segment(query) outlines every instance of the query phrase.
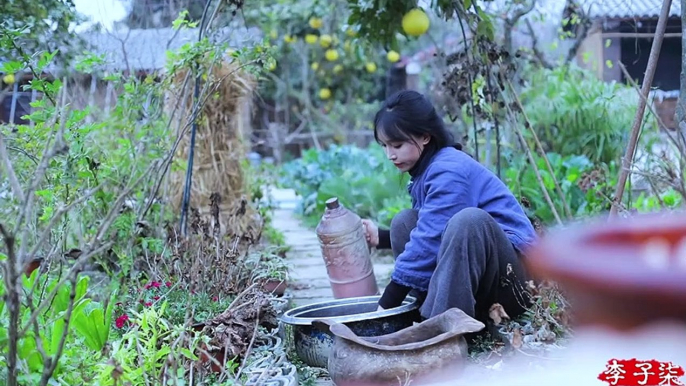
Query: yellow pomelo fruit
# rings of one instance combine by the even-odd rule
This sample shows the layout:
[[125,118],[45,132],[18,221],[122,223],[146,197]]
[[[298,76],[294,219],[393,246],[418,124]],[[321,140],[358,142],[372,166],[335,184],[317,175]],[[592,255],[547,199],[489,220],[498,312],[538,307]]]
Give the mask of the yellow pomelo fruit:
[[365,66],[366,70],[370,73],[374,73],[377,69],[377,65],[376,64],[372,62],[369,62],[365,64]]
[[294,43],[296,41],[296,37],[293,36],[289,34],[284,36],[284,41],[287,43]]
[[392,50],[387,53],[387,58],[391,63],[395,63],[396,62],[400,59],[400,54],[397,52]]
[[325,48],[329,47],[333,41],[333,39],[330,35],[326,34],[322,34],[319,39],[320,43],[321,46]]
[[331,93],[330,89],[326,88],[322,88],[321,90],[320,88],[319,95],[320,99],[321,99],[325,100],[330,98],[331,97]]
[[15,81],[15,76],[12,74],[8,74],[3,77],[3,83],[8,84],[13,84]]
[[325,52],[325,58],[329,61],[336,61],[339,57],[338,51],[334,49],[330,49]]
[[319,67],[319,63],[317,62],[313,62],[311,65],[311,69],[314,71],[316,71]]
[[334,74],[338,74],[342,72],[343,70],[343,66],[339,64],[334,66],[332,71],[333,71]]
[[305,41],[309,44],[313,44],[317,42],[318,38],[317,35],[311,34],[307,34],[305,37]]
[[422,35],[428,31],[430,25],[430,21],[428,17],[424,11],[418,8],[416,8],[411,10],[404,15],[402,19],[402,27],[404,32],[408,35],[417,37]]
[[313,17],[309,19],[309,26],[314,29],[318,29],[322,27],[323,25],[323,21],[321,18]]

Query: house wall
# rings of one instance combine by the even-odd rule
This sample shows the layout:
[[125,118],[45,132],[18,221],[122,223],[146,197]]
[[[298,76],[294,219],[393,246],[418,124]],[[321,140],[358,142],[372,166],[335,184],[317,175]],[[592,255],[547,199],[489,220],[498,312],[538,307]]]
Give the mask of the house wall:
[[576,55],[576,62],[578,66],[594,73],[598,78],[603,79],[604,53],[602,35],[602,28],[599,22],[595,22],[590,28],[586,37],[581,43]]
[[[652,37],[636,37],[636,34],[654,33],[656,21],[650,19],[640,20],[629,19],[617,21],[609,20],[595,22],[588,35],[581,44],[576,57],[578,65],[594,73],[598,78],[608,82],[615,82],[628,83],[624,73],[619,65],[620,61],[624,65],[632,79],[641,85],[647,65],[649,55],[653,41]],[[680,37],[666,37],[662,45],[652,86],[660,90],[666,91],[679,90],[682,50]],[[677,97],[668,92],[669,95],[653,99],[653,107],[663,123],[663,128],[676,129],[675,114]],[[667,32],[672,33],[680,31],[680,19],[673,18],[668,21]]]
[[622,39],[618,38],[605,38],[603,41],[604,62],[602,67],[602,80],[609,82],[621,82],[623,79],[623,73],[619,64],[622,58]]

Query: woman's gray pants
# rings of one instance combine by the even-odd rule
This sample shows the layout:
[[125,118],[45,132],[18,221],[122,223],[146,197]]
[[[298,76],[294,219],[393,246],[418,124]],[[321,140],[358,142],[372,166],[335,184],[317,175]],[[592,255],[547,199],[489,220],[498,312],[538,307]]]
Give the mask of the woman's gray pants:
[[[467,208],[452,216],[444,230],[435,270],[429,284],[429,288],[420,310],[422,317],[429,318],[438,315],[451,308],[457,307],[470,316],[486,324],[490,307],[495,303],[502,305],[509,316],[514,319],[519,316],[530,306],[529,299],[523,291],[526,275],[518,254],[504,232],[488,213],[478,208]],[[392,251],[396,258],[405,248],[406,243],[410,240],[410,231],[416,227],[418,216],[416,210],[408,209],[400,212],[392,219],[390,233]]]

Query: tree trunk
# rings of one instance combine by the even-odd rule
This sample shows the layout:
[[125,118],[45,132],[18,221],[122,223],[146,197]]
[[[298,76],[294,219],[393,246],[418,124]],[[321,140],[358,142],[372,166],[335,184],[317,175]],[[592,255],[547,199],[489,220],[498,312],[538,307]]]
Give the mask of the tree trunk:
[[682,40],[682,54],[681,63],[680,86],[680,91],[676,109],[676,121],[678,129],[682,132],[686,131],[686,106],[686,0],[681,0],[681,18]]

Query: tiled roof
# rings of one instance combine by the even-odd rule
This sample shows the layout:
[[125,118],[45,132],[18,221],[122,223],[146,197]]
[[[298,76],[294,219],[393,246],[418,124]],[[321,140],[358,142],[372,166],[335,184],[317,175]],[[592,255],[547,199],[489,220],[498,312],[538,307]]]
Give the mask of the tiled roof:
[[[612,19],[627,18],[657,18],[661,11],[663,0],[577,0],[583,10],[592,18]],[[679,17],[681,13],[680,0],[672,0],[672,2],[669,15],[673,17]]]
[[[155,70],[163,68],[166,63],[166,50],[175,50],[187,43],[198,41],[198,29],[189,29],[175,30],[171,28],[161,28],[159,29],[138,29],[116,32],[87,32],[81,34],[90,50],[96,53],[105,55],[106,67],[112,70],[123,70],[128,67],[132,70]],[[221,32],[222,36],[211,36],[212,41],[228,41],[231,47],[237,48],[252,44],[260,38],[261,32],[253,27],[249,31],[245,28],[232,28]]]

